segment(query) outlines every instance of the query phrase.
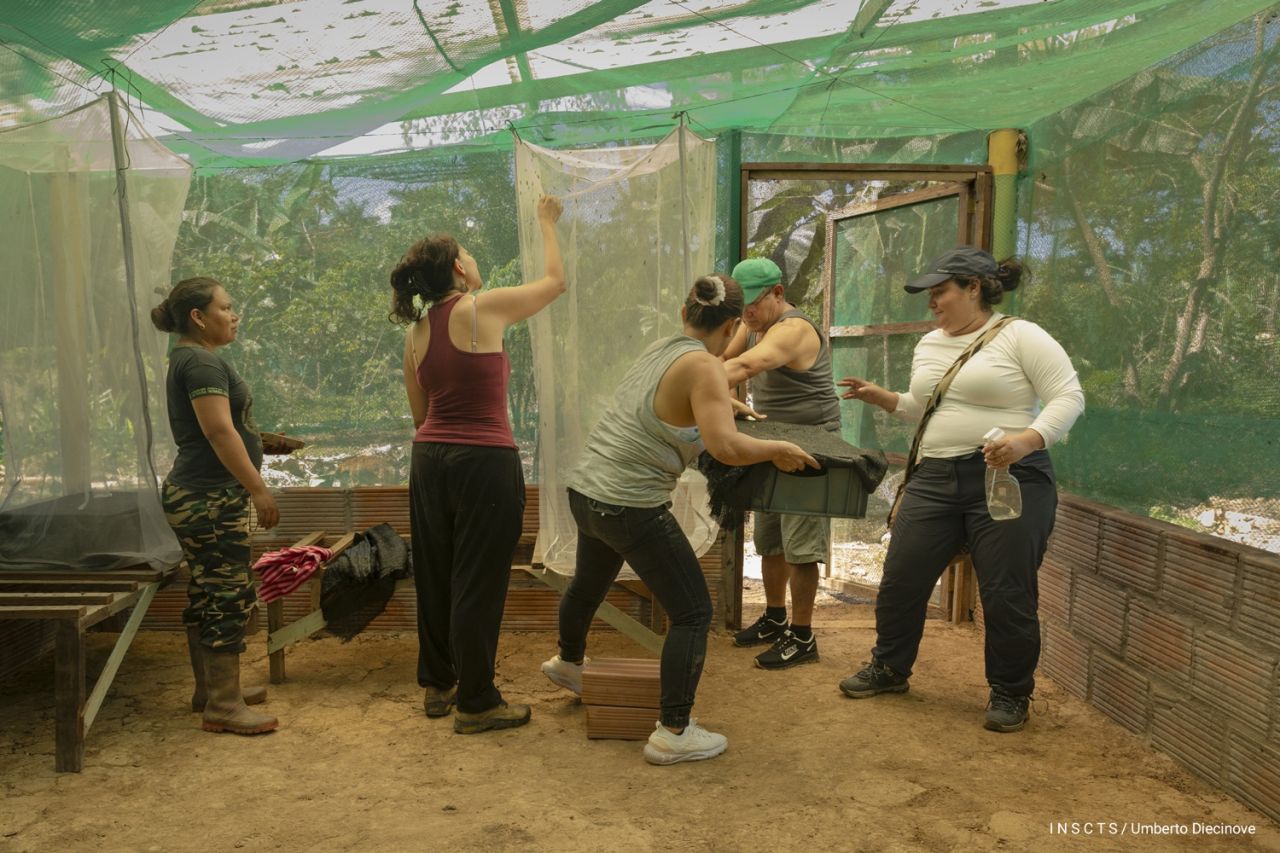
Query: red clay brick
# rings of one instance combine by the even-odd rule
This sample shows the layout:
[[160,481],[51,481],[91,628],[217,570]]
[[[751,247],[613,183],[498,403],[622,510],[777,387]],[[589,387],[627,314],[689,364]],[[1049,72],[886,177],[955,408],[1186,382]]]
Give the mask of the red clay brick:
[[1068,620],[1070,609],[1070,597],[1071,569],[1065,564],[1047,558],[1042,564],[1038,573],[1039,595],[1039,612],[1043,618],[1056,618],[1064,621]]
[[1197,637],[1194,648],[1192,692],[1223,714],[1231,716],[1262,731],[1268,731],[1270,721],[1269,712],[1274,692],[1277,663],[1275,655],[1268,655],[1221,634],[1207,630]]
[[1118,655],[1122,651],[1125,614],[1127,602],[1125,592],[1112,582],[1084,574],[1076,574],[1073,587],[1070,624],[1073,632],[1096,642]]
[[1166,536],[1161,594],[1164,600],[1188,614],[1218,622],[1224,625],[1229,624],[1237,569],[1236,553],[1219,547],[1209,547],[1201,537],[1171,533]]
[[1148,528],[1117,519],[1104,519],[1102,523],[1100,552],[1098,567],[1101,575],[1138,591],[1154,594],[1158,587],[1159,577],[1160,533]]
[[1095,652],[1091,660],[1090,702],[1110,717],[1132,731],[1141,733],[1146,731],[1150,717],[1148,706],[1149,681],[1139,673],[1125,666],[1123,662],[1115,659],[1104,653]]
[[1224,786],[1230,794],[1275,821],[1280,822],[1280,746],[1274,742],[1265,742],[1252,732],[1241,730],[1232,732],[1226,769],[1223,780]]
[[1280,558],[1257,556],[1243,556],[1241,560],[1242,582],[1242,595],[1237,603],[1236,614],[1237,632],[1246,639],[1273,647],[1280,647]]
[[1061,687],[1081,699],[1087,699],[1090,649],[1087,642],[1077,639],[1065,625],[1051,621],[1043,626],[1043,639],[1040,669]]
[[1149,600],[1135,598],[1130,601],[1126,638],[1125,658],[1155,677],[1166,679],[1185,686],[1191,674],[1194,631],[1189,622],[1158,610],[1158,605]]
[[1184,699],[1169,704],[1159,700],[1154,701],[1151,728],[1152,743],[1216,787],[1220,784],[1226,750],[1226,727],[1222,724],[1221,717],[1208,707],[1192,699]]
[[1054,556],[1057,561],[1068,566],[1092,572],[1097,571],[1100,519],[1096,513],[1064,503],[1059,503],[1054,532],[1049,541],[1048,553]]

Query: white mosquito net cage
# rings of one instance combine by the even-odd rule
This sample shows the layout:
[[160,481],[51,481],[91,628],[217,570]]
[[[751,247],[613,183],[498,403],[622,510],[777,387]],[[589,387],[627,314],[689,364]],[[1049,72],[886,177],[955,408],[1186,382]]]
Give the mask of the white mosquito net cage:
[[[564,199],[564,213],[558,226],[569,291],[532,320],[534,371],[539,400],[539,456],[537,468],[541,488],[539,542],[543,564],[560,573],[573,572],[577,531],[568,508],[564,484],[592,428],[608,404],[621,377],[649,344],[681,330],[680,310],[696,276],[712,271],[715,254],[715,145],[680,127],[657,144],[555,152],[519,141],[515,149],[522,267],[526,281],[542,274],[543,254],[535,213],[538,197],[548,192]],[[717,530],[708,513],[704,478],[693,470],[686,471],[673,496],[673,511],[698,554],[706,553]]]
[[149,325],[148,308],[169,285],[169,266],[191,175],[190,165],[147,135],[129,112],[111,94],[60,117],[0,133],[0,362],[3,492],[0,496],[0,567],[101,569],[140,564],[159,566],[176,562],[181,552],[160,507],[156,473],[167,470],[172,451],[164,405],[165,339]]

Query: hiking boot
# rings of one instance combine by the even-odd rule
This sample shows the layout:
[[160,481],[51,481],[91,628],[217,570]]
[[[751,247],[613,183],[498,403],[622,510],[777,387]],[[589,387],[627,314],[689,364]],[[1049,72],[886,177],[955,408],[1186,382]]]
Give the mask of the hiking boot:
[[992,686],[984,726],[988,730],[1007,733],[1019,731],[1025,726],[1029,713],[1030,696],[1017,696],[1009,693],[1000,687]]
[[772,647],[755,658],[755,665],[760,668],[772,670],[783,669],[802,664],[817,663],[819,659],[815,636],[811,635],[807,640],[801,640],[789,630],[785,630],[777,639]]
[[883,693],[906,693],[909,688],[908,677],[895,672],[888,666],[873,658],[871,662],[859,672],[846,678],[840,682],[840,690],[849,698],[864,698]]
[[541,671],[555,684],[580,696],[582,692],[582,677],[583,669],[590,658],[584,658],[582,662],[577,664],[564,661],[558,654],[541,664]]
[[261,734],[275,730],[278,725],[277,717],[258,713],[249,709],[243,699],[240,684],[240,653],[203,649],[207,691],[207,699],[202,718],[202,729],[212,732],[228,732],[244,735]]
[[[207,700],[203,655],[205,651],[199,641],[199,627],[188,625],[186,631],[189,655],[191,662],[195,684],[191,700],[191,711],[198,713],[204,710]],[[246,705],[254,705],[264,703],[267,697],[267,689],[265,685],[242,686],[242,696]]]
[[734,645],[740,647],[747,647],[764,644],[771,644],[777,640],[788,627],[788,623],[785,618],[781,621],[772,620],[766,615],[761,615],[753,624],[736,633],[733,638]]
[[426,716],[430,718],[438,718],[446,716],[452,711],[456,702],[457,686],[444,689],[427,686],[424,691],[424,698],[423,703]]
[[492,730],[519,727],[529,722],[531,715],[530,706],[523,704],[502,703],[486,711],[475,713],[470,713],[459,710],[455,713],[454,726],[455,733],[470,734]]
[[718,756],[727,749],[727,738],[721,734],[710,732],[698,725],[696,720],[691,719],[681,734],[675,734],[660,723],[655,723],[655,730],[650,736],[643,750],[646,761],[656,765],[668,765],[688,761],[704,760]]

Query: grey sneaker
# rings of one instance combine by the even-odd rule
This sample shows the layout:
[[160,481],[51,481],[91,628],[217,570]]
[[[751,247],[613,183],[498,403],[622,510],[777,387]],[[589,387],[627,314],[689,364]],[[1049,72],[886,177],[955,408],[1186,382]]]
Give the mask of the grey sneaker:
[[583,669],[590,659],[585,657],[582,662],[577,664],[564,661],[558,654],[541,664],[541,671],[555,684],[580,696],[582,692],[582,679]]
[[873,658],[873,660],[859,672],[841,681],[839,686],[841,691],[850,698],[864,698],[883,693],[906,693],[909,688],[908,677],[895,672],[888,666]]
[[651,734],[643,751],[645,759],[651,764],[660,765],[668,765],[688,761],[705,760],[722,754],[727,749],[727,738],[721,734],[710,732],[698,725],[696,720],[691,719],[681,734],[675,734],[660,723],[655,723],[655,731]]
[[445,690],[433,687],[427,687],[424,691],[424,710],[427,717],[436,718],[447,716],[452,710],[456,702],[457,687],[455,686]]
[[531,715],[530,705],[502,703],[484,712],[472,713],[457,711],[454,720],[454,732],[461,734],[471,734],[492,730],[519,727],[529,722]]
[[1019,731],[1024,728],[1029,714],[1030,696],[1015,696],[996,686],[992,686],[984,726],[988,730],[1006,733]]

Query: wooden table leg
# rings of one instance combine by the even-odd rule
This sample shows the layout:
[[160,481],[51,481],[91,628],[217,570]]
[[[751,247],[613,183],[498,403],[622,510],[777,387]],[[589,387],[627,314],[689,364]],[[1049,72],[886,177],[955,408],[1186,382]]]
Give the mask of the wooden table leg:
[[650,617],[650,629],[657,634],[666,634],[666,616],[665,611],[655,594],[650,591],[651,598]]
[[78,772],[82,771],[85,743],[84,715],[86,692],[86,672],[84,638],[77,620],[60,620],[57,627],[55,651],[55,714],[56,726],[55,769],[59,772]]
[[[269,677],[270,683],[277,684],[282,683],[286,680],[285,665],[285,652],[283,648],[277,651],[269,653]],[[278,599],[267,604],[268,622],[268,630],[269,636],[284,627],[284,607],[283,600]]]

